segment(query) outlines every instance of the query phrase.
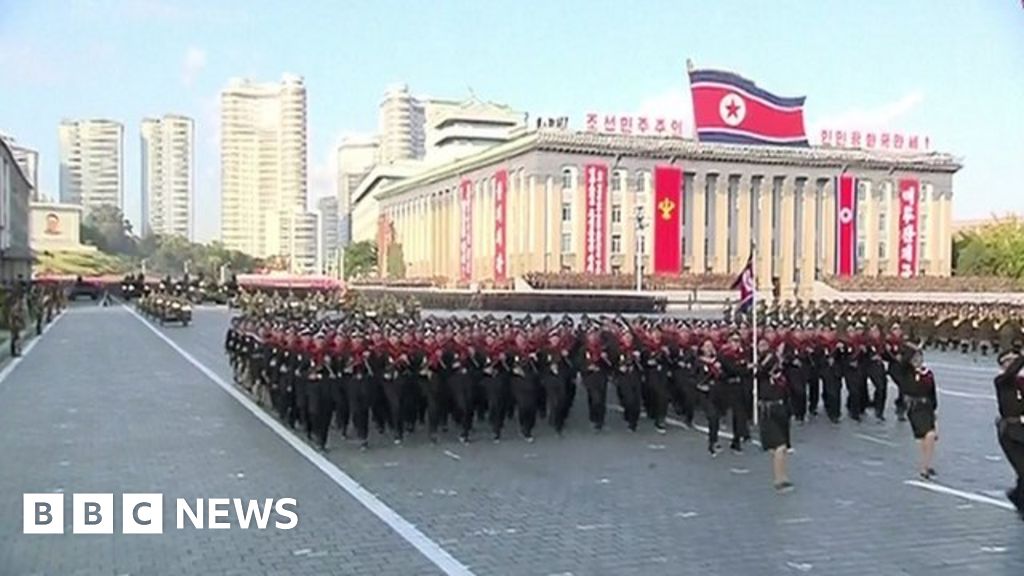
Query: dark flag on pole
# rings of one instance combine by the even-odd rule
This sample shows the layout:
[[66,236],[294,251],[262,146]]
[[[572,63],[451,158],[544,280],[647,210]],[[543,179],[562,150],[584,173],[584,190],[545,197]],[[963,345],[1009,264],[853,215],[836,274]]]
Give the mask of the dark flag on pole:
[[732,285],[732,289],[739,289],[739,301],[737,309],[740,313],[745,313],[749,311],[753,303],[755,291],[755,281],[753,265],[753,254],[751,254],[746,265],[741,272]]

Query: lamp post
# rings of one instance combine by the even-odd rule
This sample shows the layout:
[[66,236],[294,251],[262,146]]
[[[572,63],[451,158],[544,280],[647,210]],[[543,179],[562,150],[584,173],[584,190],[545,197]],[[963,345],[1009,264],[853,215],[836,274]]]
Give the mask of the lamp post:
[[634,259],[635,281],[636,291],[640,292],[643,288],[643,232],[647,227],[644,216],[644,206],[638,205],[635,210],[635,244]]

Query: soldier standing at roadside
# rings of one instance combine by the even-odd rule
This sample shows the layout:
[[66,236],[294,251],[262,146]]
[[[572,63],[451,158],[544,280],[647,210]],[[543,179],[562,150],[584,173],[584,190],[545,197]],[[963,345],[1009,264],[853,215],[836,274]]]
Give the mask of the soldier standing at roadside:
[[10,352],[12,357],[17,357],[21,355],[21,333],[24,329],[27,318],[27,312],[25,305],[25,300],[23,292],[20,286],[14,286],[9,293],[6,309],[7,309],[7,325],[10,332]]

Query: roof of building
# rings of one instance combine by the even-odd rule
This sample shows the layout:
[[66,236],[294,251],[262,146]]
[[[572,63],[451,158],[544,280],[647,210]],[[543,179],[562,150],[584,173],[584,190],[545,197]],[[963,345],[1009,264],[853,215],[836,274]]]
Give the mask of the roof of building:
[[898,152],[820,147],[794,147],[703,143],[694,140],[653,136],[617,135],[542,128],[530,131],[511,141],[491,147],[479,153],[447,163],[427,168],[421,172],[382,188],[377,198],[384,199],[398,195],[410,189],[481,168],[502,160],[535,150],[608,157],[621,156],[670,160],[670,159],[753,163],[771,165],[829,167],[840,170],[849,165],[878,169],[920,170],[952,173],[962,168],[962,161],[950,154],[937,152]]
[[5,150],[4,155],[10,156],[12,164],[14,168],[13,173],[18,175],[23,181],[25,185],[31,190],[33,189],[32,184],[27,175],[23,172],[21,167],[14,158],[14,153],[11,145],[4,139],[0,138],[0,149]]

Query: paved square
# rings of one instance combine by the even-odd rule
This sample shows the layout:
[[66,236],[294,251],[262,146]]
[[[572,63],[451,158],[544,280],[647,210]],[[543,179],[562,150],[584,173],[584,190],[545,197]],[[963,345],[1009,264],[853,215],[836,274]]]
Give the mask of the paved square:
[[[916,450],[908,426],[897,422],[831,425],[822,420],[794,429],[793,477],[798,491],[780,497],[770,488],[768,457],[755,451],[709,459],[700,434],[675,428],[662,437],[648,424],[632,435],[617,418],[602,435],[589,432],[579,400],[566,437],[558,438],[544,427],[533,445],[512,437],[497,445],[483,439],[463,446],[452,435],[433,447],[419,434],[398,448],[377,437],[367,453],[332,436],[327,459],[435,545],[477,575],[772,574],[1010,574],[1024,568],[1024,523],[999,505],[1011,475],[994,439],[991,360],[950,354],[929,356],[940,387],[938,484],[951,490],[942,494],[913,485]],[[0,425],[7,440],[1,449],[0,558],[3,574],[441,574],[441,568],[290,445],[125,309],[72,308],[0,385]],[[21,535],[21,493],[59,491],[90,492],[161,492],[172,497],[296,497],[301,522],[296,530],[166,530],[162,536]],[[189,356],[221,380],[231,380],[222,344],[229,313],[218,309],[198,309],[194,326],[157,328]],[[164,506],[165,521],[175,513]]]

